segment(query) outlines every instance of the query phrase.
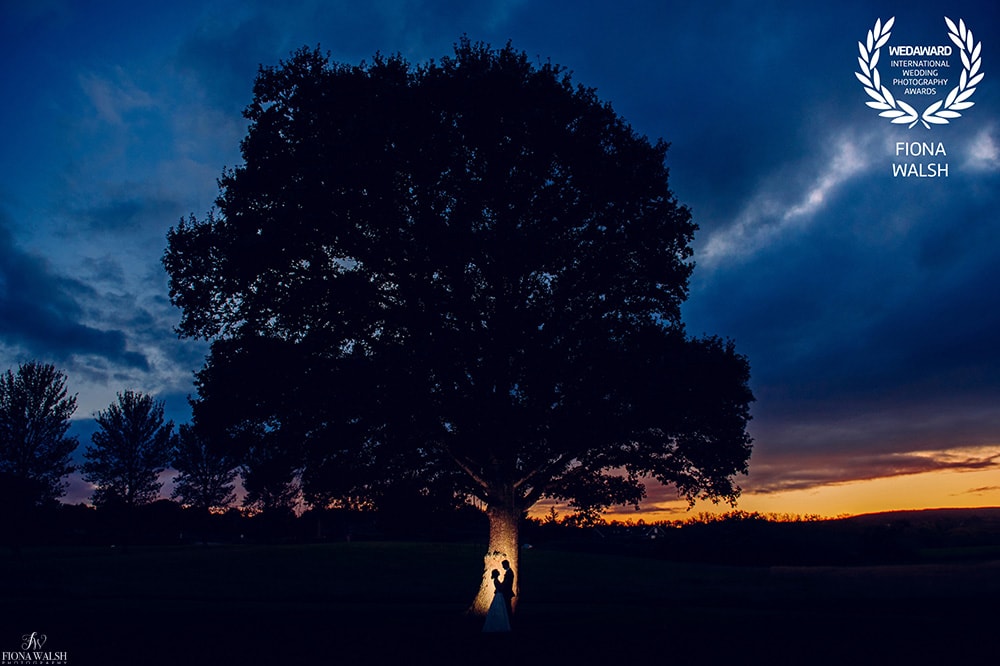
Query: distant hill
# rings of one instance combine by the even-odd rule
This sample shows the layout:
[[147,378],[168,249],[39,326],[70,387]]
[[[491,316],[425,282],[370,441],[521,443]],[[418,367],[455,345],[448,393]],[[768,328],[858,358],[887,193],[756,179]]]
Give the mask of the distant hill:
[[845,518],[838,520],[864,525],[908,522],[914,525],[934,524],[943,522],[954,523],[969,521],[1000,524],[1000,507],[976,507],[974,508],[944,508],[892,511],[862,514]]

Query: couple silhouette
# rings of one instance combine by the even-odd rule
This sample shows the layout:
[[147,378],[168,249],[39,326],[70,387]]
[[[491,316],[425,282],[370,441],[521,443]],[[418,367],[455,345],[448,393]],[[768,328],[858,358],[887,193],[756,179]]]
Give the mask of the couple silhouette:
[[492,570],[491,575],[494,587],[494,597],[488,610],[484,625],[483,632],[507,632],[511,631],[512,601],[514,594],[514,573],[510,566],[509,561],[503,559],[501,566],[504,570],[502,578],[499,569]]

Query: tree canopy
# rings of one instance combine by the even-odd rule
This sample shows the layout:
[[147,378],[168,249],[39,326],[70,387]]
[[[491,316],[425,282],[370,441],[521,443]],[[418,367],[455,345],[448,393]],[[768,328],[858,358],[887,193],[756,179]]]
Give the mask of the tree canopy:
[[3,488],[3,503],[8,510],[12,503],[25,506],[32,506],[57,499],[65,494],[65,477],[74,470],[70,456],[78,445],[77,439],[67,435],[71,417],[76,408],[76,397],[67,395],[66,376],[51,365],[32,361],[19,366],[16,373],[10,370],[0,376],[0,484]]
[[158,497],[162,484],[158,477],[171,462],[174,446],[173,422],[164,420],[163,403],[144,393],[128,390],[118,394],[116,402],[111,403],[107,409],[98,412],[96,419],[99,430],[92,434],[92,443],[84,452],[85,462],[83,466],[84,480],[96,485],[92,498],[96,506],[112,505],[131,509],[153,501]]
[[184,424],[180,426],[171,466],[178,474],[174,481],[175,485],[170,497],[180,500],[183,505],[193,507],[206,513],[213,509],[222,509],[231,505],[236,499],[235,490],[236,468],[238,463],[230,450],[214,446],[210,440],[203,436],[190,425]]
[[696,226],[668,187],[667,144],[641,136],[591,89],[574,84],[565,69],[536,62],[509,46],[499,50],[462,40],[452,56],[417,66],[396,55],[353,66],[335,63],[317,49],[302,49],[277,66],[261,68],[245,115],[251,123],[241,147],[244,163],[223,173],[215,212],[182,220],[169,232],[164,264],[171,278],[171,299],[182,311],[179,334],[212,340],[211,356],[199,375],[196,419],[213,422],[235,442],[292,452],[286,475],[298,475],[313,502],[375,497],[388,479],[417,477],[430,492],[477,497],[496,512],[515,518],[543,496],[567,500],[583,510],[641,501],[647,477],[675,486],[682,496],[734,500],[739,491],[733,477],[748,470],[749,365],[727,340],[688,337],[679,316],[693,266],[690,245]]

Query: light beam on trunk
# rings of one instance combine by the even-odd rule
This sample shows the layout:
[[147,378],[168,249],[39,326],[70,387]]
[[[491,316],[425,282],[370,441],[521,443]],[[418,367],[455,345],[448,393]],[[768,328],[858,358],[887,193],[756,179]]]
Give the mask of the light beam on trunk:
[[495,589],[490,574],[493,569],[499,570],[503,576],[502,562],[507,559],[514,574],[514,595],[511,606],[516,610],[520,580],[519,555],[519,529],[520,513],[503,507],[489,507],[487,511],[490,530],[489,544],[484,559],[484,567],[479,591],[468,612],[478,616],[485,616],[493,599]]

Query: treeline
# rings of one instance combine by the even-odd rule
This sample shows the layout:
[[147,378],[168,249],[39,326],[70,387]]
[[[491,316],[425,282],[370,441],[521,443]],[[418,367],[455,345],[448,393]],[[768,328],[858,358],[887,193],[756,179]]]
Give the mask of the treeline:
[[[199,537],[235,541],[249,538],[270,541],[311,538],[350,538],[352,533],[404,536],[469,530],[465,523],[485,520],[481,511],[462,505],[453,494],[430,493],[416,480],[403,475],[356,503],[323,501],[322,496],[303,494],[294,465],[279,455],[281,448],[260,446],[269,433],[252,433],[239,441],[193,423],[178,426],[164,417],[164,404],[145,393],[127,390],[117,394],[117,400],[96,414],[97,429],[87,445],[68,435],[77,400],[67,391],[67,376],[52,365],[32,361],[0,374],[0,514],[2,539],[16,550],[22,543],[111,541],[125,545],[137,541],[162,543]],[[67,477],[76,470],[92,487],[91,506],[65,506],[58,501],[67,493]],[[164,471],[170,469],[174,474],[168,500],[164,500]],[[82,465],[75,465],[73,454],[83,444]],[[373,514],[371,496],[377,496],[380,512]],[[431,521],[417,527],[412,518]],[[246,491],[237,496],[238,484]]]
[[[68,433],[77,398],[68,394],[65,375],[50,365],[30,361],[0,376],[0,536],[17,552],[25,544],[169,544],[199,542],[295,542],[386,539],[485,541],[489,529],[484,513],[448,492],[431,492],[414,477],[404,474],[369,492],[365,501],[332,505],[302,492],[289,461],[262,454],[277,451],[206,435],[194,424],[175,425],[164,417],[163,403],[146,394],[126,390],[95,417],[98,428],[83,452],[82,477],[93,486],[92,506],[61,504],[68,475],[76,470],[72,455],[81,444]],[[547,517],[525,519],[521,534],[525,543],[547,547],[611,551],[679,560],[751,565],[892,563],[1000,557],[1000,512],[931,512],[824,520],[818,518],[735,511],[724,515],[703,514],[681,522],[637,523],[606,522],[597,512],[584,511],[560,517],[553,509]],[[176,472],[169,500],[163,498],[163,473],[168,467]],[[246,491],[238,501],[236,487],[241,481]]]
[[52,365],[31,361],[0,374],[0,512],[4,538],[16,550],[26,538],[38,539],[40,526],[49,525],[59,513],[58,500],[65,495],[68,475],[77,470],[94,489],[90,500],[106,516],[114,516],[120,542],[128,544],[132,530],[143,517],[139,509],[159,500],[163,486],[160,474],[170,467],[177,472],[171,496],[182,505],[206,516],[235,502],[235,483],[239,471],[237,461],[225,451],[210,446],[191,425],[176,426],[165,418],[163,403],[144,393],[128,390],[117,394],[117,400],[96,414],[97,429],[83,453],[84,463],[78,467],[72,460],[80,442],[68,433],[78,400],[68,392],[66,375]]
[[[969,562],[1000,559],[1000,509],[929,511],[829,519],[740,512],[665,522],[603,522],[582,527],[576,520],[529,517],[523,521],[522,535],[526,548],[593,552],[732,566],[841,566]],[[204,544],[299,544],[356,541],[417,541],[486,543],[489,527],[483,511],[471,506],[445,510],[428,503],[399,504],[376,510],[340,509],[309,509],[299,513],[252,512],[236,507],[206,514],[175,501],[163,499],[136,508],[131,534],[131,545],[162,546]],[[54,503],[38,508],[23,536],[25,544],[48,546],[86,546],[121,547],[123,513],[116,508]]]
[[979,509],[900,512],[828,519],[736,511],[721,515],[703,515],[689,520],[640,524],[613,522],[569,529],[572,520],[537,520],[538,539],[550,547],[623,554],[691,562],[746,566],[880,565],[993,560],[1000,560],[1000,509]]
[[23,546],[95,546],[121,548],[133,546],[166,546],[212,544],[298,544],[355,541],[459,541],[469,543],[485,542],[489,526],[484,514],[471,506],[443,512],[419,506],[396,510],[307,509],[300,514],[292,512],[253,512],[236,507],[207,514],[173,500],[161,499],[136,508],[130,515],[117,507],[54,503],[35,508],[21,536]]

